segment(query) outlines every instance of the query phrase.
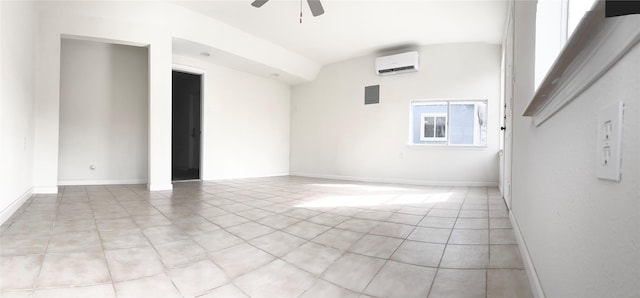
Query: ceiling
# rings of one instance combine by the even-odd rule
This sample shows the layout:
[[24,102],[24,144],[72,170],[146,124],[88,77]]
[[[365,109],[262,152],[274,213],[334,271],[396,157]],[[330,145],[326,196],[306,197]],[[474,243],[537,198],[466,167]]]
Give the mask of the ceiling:
[[494,44],[501,43],[508,2],[504,0],[416,0],[412,1],[400,0],[321,0],[326,14],[317,17],[313,17],[305,0],[303,4],[303,23],[299,24],[300,1],[290,0],[271,0],[259,9],[250,5],[253,0],[210,0],[208,1],[174,1],[178,5],[216,19],[257,37],[271,42],[323,65],[400,47],[447,43],[476,42]]

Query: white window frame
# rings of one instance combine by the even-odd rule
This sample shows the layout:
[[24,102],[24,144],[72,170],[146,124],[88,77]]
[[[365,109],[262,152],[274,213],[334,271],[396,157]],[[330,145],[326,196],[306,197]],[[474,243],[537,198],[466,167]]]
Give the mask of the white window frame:
[[[448,141],[449,130],[448,113],[421,113],[420,118],[420,141],[437,141],[439,142]],[[426,118],[434,118],[434,124],[433,133],[434,137],[426,137],[425,134]],[[444,125],[445,129],[445,133],[444,137],[437,137],[437,118],[445,118],[445,123]]]
[[[478,107],[477,103],[484,103],[485,105],[484,126],[487,127],[489,108],[489,102],[487,99],[477,98],[473,98],[469,99],[418,99],[410,101],[409,114],[409,135],[408,146],[423,147],[448,147],[453,148],[457,147],[470,148],[487,148],[488,144],[487,136],[489,132],[485,132],[484,144],[476,144],[479,138],[481,138],[481,128],[478,124],[478,115],[477,111]],[[450,106],[453,104],[475,104],[474,115],[474,129],[478,134],[474,134],[474,144],[450,144],[450,126],[449,120]],[[413,107],[422,105],[447,105],[447,113],[421,113],[419,141],[430,142],[447,142],[443,144],[439,143],[432,144],[418,143],[414,143],[414,124]],[[428,138],[424,137],[424,119],[425,115],[443,115],[446,119],[445,131],[446,133],[444,138]]]

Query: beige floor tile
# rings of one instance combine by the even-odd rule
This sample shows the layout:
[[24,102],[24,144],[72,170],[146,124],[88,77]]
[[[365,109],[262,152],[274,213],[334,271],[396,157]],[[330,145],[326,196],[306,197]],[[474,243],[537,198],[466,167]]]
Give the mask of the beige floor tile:
[[173,267],[181,265],[190,264],[203,259],[207,257],[206,252],[203,248],[194,241],[189,239],[186,239],[154,246],[160,255],[162,262],[168,267]]
[[168,225],[166,226],[159,226],[147,228],[143,229],[143,233],[148,240],[154,245],[157,245],[165,243],[172,242],[189,238],[181,229],[174,225]]
[[433,283],[429,298],[467,298],[465,297],[471,298],[475,297],[480,298],[484,298],[486,294],[486,270],[472,270],[446,269],[440,268]]
[[206,219],[196,215],[192,215],[194,216],[187,219],[183,219],[173,220],[173,224],[175,225],[188,235],[197,235],[214,231],[220,230],[220,227],[210,222]]
[[[272,177],[183,183],[175,184],[173,191],[149,192],[145,185],[83,186],[61,188],[61,195],[39,195],[27,201],[0,229],[2,297],[61,296],[102,296],[235,297],[261,296],[322,297],[424,297],[437,271],[430,294],[434,297],[466,297],[476,295],[491,297],[531,295],[505,204],[497,188],[477,187],[442,187],[371,184],[296,177]],[[4,289],[8,283],[20,289]]]
[[349,219],[349,217],[340,215],[324,213],[312,217],[307,220],[308,221],[314,223],[332,227],[337,225],[345,221],[345,220]]
[[326,268],[342,255],[342,252],[334,248],[310,242],[305,244],[297,249],[286,255],[283,259],[292,264],[302,269],[317,275],[319,275],[326,270]]
[[404,239],[414,230],[415,226],[388,222],[381,222],[368,233],[372,234],[384,236],[393,237]]
[[245,298],[249,297],[239,289],[232,284],[228,284],[217,288],[205,294],[198,296],[198,298]]
[[340,224],[336,226],[336,228],[348,230],[356,232],[365,233],[369,232],[372,229],[380,223],[381,222],[371,220],[363,219],[349,219]]
[[390,222],[403,224],[412,225],[416,225],[421,221],[423,217],[422,215],[418,215],[399,213],[395,213],[386,221]]
[[234,282],[235,285],[251,297],[297,297],[313,284],[315,279],[312,275],[301,270],[287,263],[280,260],[276,260],[252,272],[237,278]]
[[372,220],[381,221],[385,221],[394,214],[392,212],[384,211],[361,211],[363,212],[356,213],[353,217],[359,218]]
[[104,249],[120,249],[125,248],[144,247],[149,245],[149,242],[140,229],[134,229],[130,230],[104,231],[100,232],[100,236]]
[[512,229],[494,229],[490,231],[490,236],[489,234],[491,244],[517,244],[515,237],[515,236]]
[[29,298],[33,297],[33,290],[18,290],[14,291],[1,291],[0,293],[0,297],[7,298]]
[[518,269],[524,269],[523,261],[522,260],[519,249],[517,245],[490,245],[490,268]]
[[218,287],[228,282],[226,275],[219,267],[209,260],[205,260],[183,267],[171,269],[167,273],[178,289],[185,297],[189,297],[201,294]]
[[299,298],[323,298],[334,297],[351,298],[355,298],[359,297],[359,294],[348,290],[323,280],[319,278],[314,285],[303,293]]
[[453,228],[456,221],[456,218],[444,217],[435,217],[427,216],[417,224],[420,226],[435,228],[449,228],[449,229]]
[[274,215],[268,216],[257,221],[258,222],[262,224],[266,225],[275,229],[282,229],[292,225],[299,222],[300,220],[296,218],[286,216],[279,214]]
[[483,229],[485,230],[489,228],[489,220],[484,218],[458,218],[455,225],[454,229],[478,229],[482,230]]
[[296,218],[301,220],[305,220],[309,218],[317,215],[321,213],[321,212],[314,210],[302,208],[295,208],[283,213],[283,215]]
[[211,259],[226,272],[229,277],[233,278],[239,275],[243,274],[262,266],[276,258],[246,243],[242,243],[238,245],[230,247],[226,249],[211,253],[210,254]]
[[442,256],[445,246],[444,244],[429,243],[406,240],[396,251],[391,257],[392,260],[416,265],[433,267],[437,267]]
[[406,238],[409,240],[425,242],[446,244],[448,242],[452,229],[444,229],[424,227],[416,227],[415,230]]
[[243,242],[243,240],[236,236],[224,230],[220,230],[212,232],[198,235],[193,237],[193,240],[202,246],[207,252],[212,252],[227,248]]
[[236,212],[237,215],[250,219],[254,221],[268,216],[274,215],[274,213],[265,210],[259,209],[255,208],[257,209],[251,209],[238,212]]
[[367,287],[365,293],[375,297],[426,297],[436,273],[436,269],[401,263],[392,261],[388,261]]
[[67,298],[90,297],[99,298],[116,297],[113,285],[110,282],[109,284],[97,285],[78,287],[63,288],[49,289],[36,289],[33,295],[33,298],[52,298],[50,297],[62,298],[69,297]]
[[95,223],[95,220],[91,219],[84,219],[82,220],[60,221],[56,221],[52,231],[52,235],[56,235],[69,233],[74,232],[97,232],[97,227]]
[[350,251],[361,254],[374,257],[383,258],[388,258],[395,252],[398,247],[404,240],[396,238],[382,236],[372,235],[366,235],[349,248]]
[[491,218],[490,221],[490,229],[512,229],[512,226],[509,218]]
[[41,269],[44,256],[42,255],[27,255],[25,256],[6,256],[0,257],[0,270],[1,274],[0,285],[0,289],[3,291],[21,289],[33,289],[37,277]]
[[313,242],[330,246],[342,250],[346,250],[362,237],[364,234],[362,233],[339,229],[333,229],[329,230],[315,238],[311,240]]
[[305,221],[301,221],[282,230],[285,232],[294,235],[301,238],[309,240],[312,239],[326,231],[332,227],[317,224]]
[[[124,217],[122,218],[114,218],[96,219],[96,224],[99,231],[127,230],[130,229],[137,229],[138,227],[133,220],[129,217]],[[125,216],[129,216],[126,213]]]
[[257,237],[274,232],[275,230],[267,226],[254,222],[249,222],[241,224],[225,229],[229,232],[245,240],[250,240]]
[[163,272],[164,267],[160,257],[152,247],[149,245],[145,247],[131,248],[112,250],[106,250],[105,253],[106,258],[112,277],[114,281],[122,281],[155,275]]
[[458,217],[459,210],[455,209],[439,209],[433,208],[435,209],[431,209],[427,215],[430,217],[437,217],[454,218]]
[[323,279],[353,291],[360,292],[365,288],[384,264],[385,260],[350,253],[346,253],[328,268],[323,275]]
[[490,269],[487,273],[487,297],[507,297],[528,298],[533,297],[526,273],[524,270],[501,269]]
[[160,298],[164,297],[171,298],[180,297],[180,294],[171,281],[165,274],[160,274],[154,276],[128,281],[113,283],[118,297],[134,298],[147,297],[156,297]]
[[233,214],[226,214],[220,216],[212,217],[208,218],[210,221],[219,226],[225,228],[241,224],[250,221],[250,220],[240,216]]
[[44,254],[46,250],[51,237],[47,234],[42,235],[22,234],[9,234],[3,233],[0,237],[0,250],[2,256],[36,254]]
[[144,229],[145,228],[161,226],[166,226],[171,224],[171,222],[168,218],[161,214],[156,214],[158,215],[136,215],[132,216],[133,219],[139,227]]
[[476,269],[486,269],[489,264],[489,245],[447,245],[440,266],[444,268],[453,268]]
[[90,253],[47,254],[44,259],[43,265],[37,283],[37,287],[56,287],[72,285],[79,286],[110,282],[110,276],[105,258],[103,253],[90,252]]
[[452,233],[448,242],[450,244],[489,244],[489,230],[466,230],[454,229]]
[[259,237],[254,239],[250,241],[251,244],[275,256],[281,257],[294,250],[304,243],[306,242],[306,240],[286,233],[280,231],[276,231],[276,232]]

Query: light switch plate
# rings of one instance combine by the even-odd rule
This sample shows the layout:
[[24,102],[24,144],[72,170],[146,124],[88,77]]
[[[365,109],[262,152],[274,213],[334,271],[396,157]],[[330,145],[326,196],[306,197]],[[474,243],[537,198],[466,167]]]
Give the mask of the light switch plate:
[[598,113],[598,128],[597,143],[596,174],[599,179],[611,180],[619,182],[621,179],[621,155],[623,116],[624,105],[621,101],[606,107]]

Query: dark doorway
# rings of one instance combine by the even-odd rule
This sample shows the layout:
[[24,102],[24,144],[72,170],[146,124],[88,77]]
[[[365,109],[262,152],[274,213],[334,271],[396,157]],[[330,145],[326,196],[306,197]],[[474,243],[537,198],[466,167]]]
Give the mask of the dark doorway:
[[197,74],[192,74],[173,70],[172,75],[172,180],[189,180],[200,179],[201,120],[201,86],[202,76]]

